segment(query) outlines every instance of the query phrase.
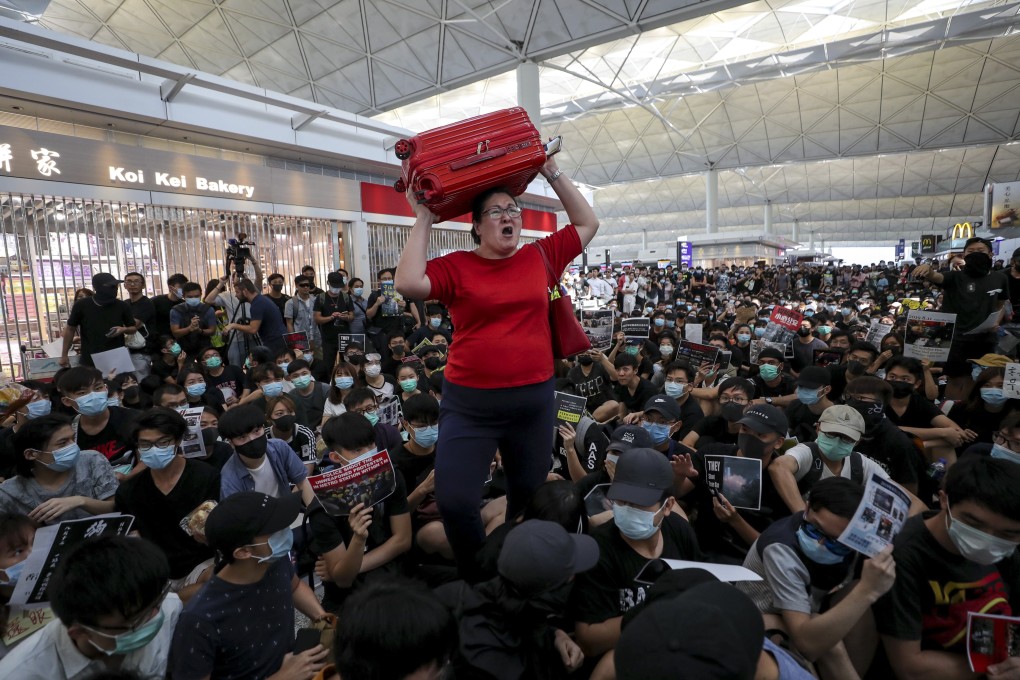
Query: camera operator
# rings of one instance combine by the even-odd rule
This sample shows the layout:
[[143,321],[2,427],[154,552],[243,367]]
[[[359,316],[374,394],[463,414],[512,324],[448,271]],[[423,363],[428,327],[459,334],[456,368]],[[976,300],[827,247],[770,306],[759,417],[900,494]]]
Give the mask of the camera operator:
[[353,308],[349,294],[344,292],[346,281],[344,275],[338,272],[332,272],[327,275],[328,290],[316,298],[313,317],[321,332],[323,352],[323,360],[329,369],[326,373],[331,374],[335,364],[338,347],[338,335],[350,332],[350,322],[354,319]]
[[240,320],[230,323],[224,328],[224,332],[230,333],[236,331],[252,336],[257,335],[262,345],[268,348],[274,353],[280,352],[287,349],[283,336],[287,331],[279,308],[265,296],[259,293],[259,289],[250,279],[242,279],[234,283],[235,294],[237,298],[248,303],[250,312],[248,320]]
[[[230,277],[226,276],[221,277],[217,286],[211,290],[204,300],[208,304],[224,308],[226,312],[226,318],[232,323],[251,318],[250,306],[246,300],[228,291],[228,284],[232,279],[235,283],[244,276],[234,272]],[[229,334],[228,361],[229,365],[242,366],[248,355],[248,348],[253,344],[249,336],[239,332]],[[252,263],[255,275],[254,282],[256,290],[261,289],[263,282],[263,275],[257,260],[249,256],[248,260]]]

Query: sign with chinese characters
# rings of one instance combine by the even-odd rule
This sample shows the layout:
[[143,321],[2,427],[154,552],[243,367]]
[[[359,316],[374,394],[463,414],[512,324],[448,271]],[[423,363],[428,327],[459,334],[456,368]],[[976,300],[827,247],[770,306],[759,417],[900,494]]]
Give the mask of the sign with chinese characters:
[[0,126],[0,179],[12,177],[170,193],[209,196],[243,200],[361,211],[360,183],[337,177],[298,172],[251,163],[240,163],[128,145],[99,142],[92,140],[24,129]]
[[687,241],[677,241],[678,255],[678,264],[685,264],[689,267],[693,266],[693,246],[691,242]]
[[1007,183],[997,183],[992,186],[991,217],[989,226],[993,230],[1020,226],[1017,213],[1018,201],[1020,201],[1020,182],[1009,182]]

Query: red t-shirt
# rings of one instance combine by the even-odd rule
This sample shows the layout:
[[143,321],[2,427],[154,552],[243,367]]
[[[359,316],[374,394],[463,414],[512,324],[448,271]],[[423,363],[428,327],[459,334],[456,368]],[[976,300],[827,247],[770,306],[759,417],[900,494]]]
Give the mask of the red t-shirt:
[[[548,320],[548,275],[541,255],[534,246],[526,245],[511,257],[503,259],[486,259],[470,251],[458,251],[429,261],[425,271],[431,283],[431,298],[438,299],[448,307],[455,330],[455,339],[450,349],[444,377],[457,385],[483,389],[507,388],[544,382],[553,376],[552,340]],[[569,226],[541,240],[557,277],[581,251],[581,244],[574,225]]]

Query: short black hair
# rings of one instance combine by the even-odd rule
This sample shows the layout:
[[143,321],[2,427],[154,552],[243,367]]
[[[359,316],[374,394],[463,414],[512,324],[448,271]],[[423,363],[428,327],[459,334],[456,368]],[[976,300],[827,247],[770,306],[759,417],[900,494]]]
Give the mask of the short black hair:
[[374,391],[367,387],[355,387],[348,393],[343,402],[345,408],[349,411],[353,411],[356,406],[367,399],[371,399],[376,402],[376,395]]
[[442,667],[450,660],[458,645],[458,624],[449,609],[425,585],[403,578],[393,577],[366,583],[347,599],[341,611],[335,635],[336,669],[344,680],[391,680],[404,677],[432,665]]
[[848,382],[844,390],[844,399],[850,399],[862,395],[872,395],[878,398],[883,404],[889,402],[892,397],[892,389],[888,382],[878,377],[865,375]]
[[296,359],[288,364],[287,374],[290,375],[294,374],[296,371],[304,369],[310,369],[309,363],[303,359]]
[[993,247],[991,242],[987,239],[980,237],[975,236],[966,240],[964,247],[964,250],[974,244],[979,243],[985,246],[988,250],[990,256],[993,252]]
[[126,273],[124,278],[126,281],[126,278],[132,276],[137,277],[142,279],[143,286],[146,280],[144,275],[136,271]]
[[813,510],[825,509],[842,518],[851,519],[864,496],[864,489],[862,485],[850,479],[841,477],[831,477],[817,481],[811,488],[806,504]]
[[614,361],[614,367],[617,369],[628,366],[637,370],[640,364],[640,362],[637,356],[626,352],[618,353]]
[[102,373],[95,368],[84,366],[77,366],[69,369],[61,375],[57,387],[61,394],[65,396],[84,389],[90,389],[94,383],[104,381]]
[[504,194],[510,196],[516,206],[518,201],[512,192],[506,186],[498,186],[486,190],[475,196],[471,203],[472,227],[470,233],[473,241],[476,245],[481,243],[481,239],[475,228],[482,220],[482,210],[487,200],[497,194]]
[[879,352],[873,344],[863,340],[859,340],[852,343],[847,353],[856,352],[867,352],[872,358],[872,362],[878,356]]
[[270,360],[269,362],[259,364],[252,372],[252,381],[257,384],[266,380],[282,380],[285,376],[284,372],[280,366]]
[[273,272],[266,278],[267,282],[271,282],[278,279],[282,282],[284,281],[284,277],[281,273],[277,272]]
[[438,420],[439,416],[439,402],[431,395],[424,393],[411,396],[407,400],[403,402],[402,409],[404,418],[409,422],[417,420],[424,420],[430,422],[434,422]]
[[132,424],[130,440],[137,450],[139,432],[144,429],[156,430],[173,438],[177,442],[181,442],[188,431],[188,424],[182,415],[175,410],[163,407],[157,406],[143,412]]
[[154,405],[161,405],[164,396],[175,396],[181,394],[186,394],[186,390],[177,384],[165,383],[155,390],[152,397]]
[[167,284],[172,287],[173,286],[182,286],[188,282],[188,278],[184,274],[180,273],[176,273],[167,278]]
[[1020,487],[1020,466],[1010,461],[992,458],[988,456],[969,455],[960,457],[958,461],[949,468],[943,481],[943,489],[947,497],[950,507],[965,501],[972,501],[995,513],[1014,521],[1020,521],[1020,497],[1015,490]]
[[734,376],[726,379],[718,386],[718,394],[721,395],[726,391],[733,388],[737,388],[744,392],[749,400],[754,399],[756,390],[754,383],[750,380],[746,378]]
[[265,414],[255,406],[250,404],[245,404],[227,410],[219,417],[218,430],[222,438],[227,439],[243,436],[251,432],[256,428],[265,425]]
[[62,427],[71,425],[71,419],[63,414],[51,413],[51,414],[28,420],[10,437],[15,456],[15,468],[17,475],[26,478],[34,476],[33,469],[34,465],[33,461],[26,459],[24,455],[25,451],[30,450],[42,451],[52,439],[56,430]]
[[264,346],[253,347],[249,353],[252,360],[258,363],[259,365],[272,362],[274,358],[270,349]]
[[48,588],[52,610],[66,627],[77,623],[96,627],[99,618],[118,612],[126,619],[140,615],[146,607],[154,604],[169,582],[170,569],[166,556],[160,548],[148,540],[121,536],[100,536],[85,541],[69,551],[56,569]]
[[259,292],[254,282],[249,279],[243,279],[235,282],[235,286],[241,290],[250,293],[257,293]]
[[686,361],[677,360],[670,363],[666,366],[664,373],[667,375],[671,372],[676,371],[683,371],[688,381],[693,381],[696,376],[697,371]]
[[[349,450],[355,450],[375,443],[375,429],[366,417],[360,414],[349,411],[328,419],[321,429],[321,434],[323,441],[330,450],[336,451],[340,449]],[[220,427],[222,432],[222,420]]]
[[182,287],[182,291],[185,295],[190,292],[194,292],[196,291],[201,295],[203,289],[200,283],[196,282],[188,282]]
[[910,373],[915,380],[919,381],[923,381],[924,377],[924,371],[922,363],[916,358],[897,355],[889,359],[884,366],[887,373],[894,368],[900,368]]
[[583,531],[587,533],[588,519],[583,496],[573,482],[566,480],[546,481],[534,491],[522,511],[522,520],[536,519],[550,521],[559,524],[572,534],[578,531],[578,526],[582,526]]

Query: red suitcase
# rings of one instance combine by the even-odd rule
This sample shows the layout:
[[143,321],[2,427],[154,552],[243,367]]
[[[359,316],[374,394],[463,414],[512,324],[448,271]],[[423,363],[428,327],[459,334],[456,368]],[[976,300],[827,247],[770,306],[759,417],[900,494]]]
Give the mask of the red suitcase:
[[547,155],[539,133],[523,108],[515,107],[472,118],[424,132],[410,139],[399,140],[395,146],[395,154],[402,162],[402,174],[393,187],[403,194],[409,185],[420,202],[428,206],[442,221],[470,212],[472,199],[480,192],[496,186],[506,186],[515,197],[522,194],[547,160]]

